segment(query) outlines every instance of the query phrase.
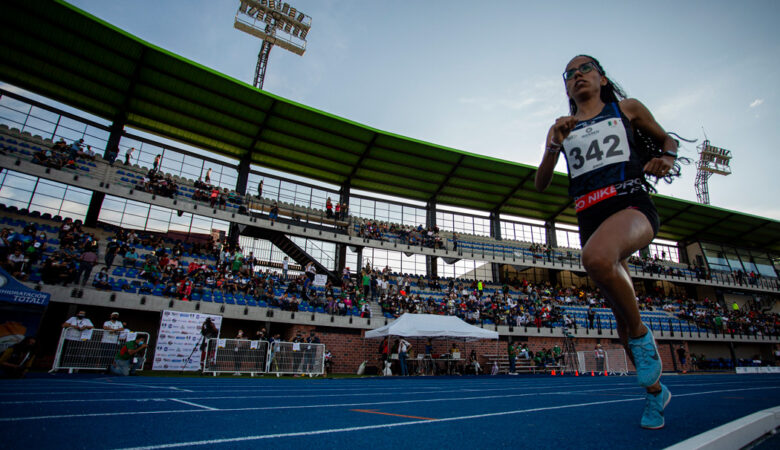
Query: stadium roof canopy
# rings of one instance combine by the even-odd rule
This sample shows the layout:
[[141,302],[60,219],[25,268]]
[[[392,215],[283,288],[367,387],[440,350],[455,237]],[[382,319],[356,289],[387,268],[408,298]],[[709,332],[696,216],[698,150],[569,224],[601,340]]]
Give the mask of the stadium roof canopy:
[[[347,184],[358,189],[424,201],[564,223],[576,224],[575,214],[567,194],[567,177],[556,173],[548,191],[539,194],[533,187],[534,167],[465,152],[385,132],[275,96],[155,46],[59,0],[5,0],[0,3],[0,79],[97,116],[180,141],[239,160],[341,186]],[[780,222],[661,196],[654,196],[663,223],[658,237],[678,241],[697,239],[780,251]]]

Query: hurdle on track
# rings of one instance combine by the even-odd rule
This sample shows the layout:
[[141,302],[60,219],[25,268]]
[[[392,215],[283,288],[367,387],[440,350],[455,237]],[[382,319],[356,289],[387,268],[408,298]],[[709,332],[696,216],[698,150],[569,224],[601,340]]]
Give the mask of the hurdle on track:
[[624,349],[609,349],[605,351],[605,356],[603,366],[598,362],[593,351],[581,351],[577,352],[577,356],[579,368],[579,372],[583,373],[592,372],[602,374],[606,371],[610,375],[627,375],[629,369],[626,354]]
[[207,352],[203,372],[215,375],[219,373],[249,374],[253,375],[266,373],[280,375],[308,375],[312,376],[324,374],[324,352],[325,348],[323,344],[283,342],[279,341],[272,342],[214,338],[207,341]]
[[[117,353],[127,340],[133,340],[138,336],[143,336],[147,344],[149,340],[149,334],[145,332],[120,332],[98,329],[79,331],[72,329],[63,329],[60,337],[51,372],[65,369],[72,373],[79,370],[93,370],[104,371],[112,364]],[[139,370],[142,370],[146,360],[146,351],[138,353],[133,359],[138,362]]]

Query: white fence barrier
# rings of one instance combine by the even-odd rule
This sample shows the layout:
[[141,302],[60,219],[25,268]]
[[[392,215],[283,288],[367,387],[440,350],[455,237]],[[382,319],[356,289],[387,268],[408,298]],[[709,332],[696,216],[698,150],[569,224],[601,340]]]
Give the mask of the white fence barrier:
[[594,351],[581,351],[577,352],[579,371],[582,373],[593,372],[598,374],[602,374],[606,371],[610,375],[627,375],[629,369],[626,354],[624,349],[610,349],[605,351],[603,361],[598,360],[601,358],[596,358]]
[[252,375],[266,373],[269,345],[267,341],[227,339],[208,339],[207,346],[207,355],[204,364],[204,372],[241,374],[248,373]]
[[[112,364],[117,353],[127,340],[133,340],[139,335],[144,337],[144,342],[149,343],[149,334],[145,332],[117,332],[99,329],[94,329],[75,332],[71,329],[63,329],[58,345],[51,372],[65,369],[72,373],[79,370],[95,370],[104,371]],[[142,371],[146,358],[146,350],[137,354],[134,358],[137,367]]]
[[207,343],[207,353],[203,371],[215,375],[219,373],[248,374],[252,375],[266,373],[280,375],[308,375],[312,376],[324,374],[325,364],[324,352],[326,347],[322,344],[282,342],[278,341],[274,342],[227,339],[209,339]]

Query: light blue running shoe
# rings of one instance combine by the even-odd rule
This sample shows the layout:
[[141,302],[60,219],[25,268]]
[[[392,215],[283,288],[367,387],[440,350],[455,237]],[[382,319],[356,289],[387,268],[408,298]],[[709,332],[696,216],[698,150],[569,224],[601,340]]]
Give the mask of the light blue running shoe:
[[663,428],[665,423],[664,418],[664,410],[670,401],[671,399],[671,393],[665,385],[661,384],[662,391],[657,396],[647,392],[645,408],[641,420],[641,427],[647,429],[658,429]]
[[649,387],[656,383],[660,378],[662,371],[662,364],[652,332],[648,329],[647,333],[643,336],[638,338],[627,340],[634,358],[634,362],[637,372],[638,384],[643,387]]

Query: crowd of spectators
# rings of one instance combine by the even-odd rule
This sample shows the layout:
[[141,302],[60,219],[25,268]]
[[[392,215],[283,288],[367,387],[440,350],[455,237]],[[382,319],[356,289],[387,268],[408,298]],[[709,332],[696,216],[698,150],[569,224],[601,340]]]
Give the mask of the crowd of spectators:
[[437,249],[444,248],[444,244],[437,227],[424,228],[421,224],[416,227],[396,224],[381,223],[377,221],[366,220],[359,225],[358,236],[369,239],[388,241],[395,239],[398,243]]
[[[35,222],[30,222],[20,231],[0,230],[0,260],[7,271],[22,280],[27,279],[33,266],[40,265],[41,281],[46,284],[85,284],[91,280],[95,289],[112,290],[111,271],[112,266],[121,265],[136,272],[132,275],[140,293],[156,293],[185,301],[209,292],[231,295],[237,294],[289,311],[298,311],[302,303],[322,309],[331,314],[346,315],[357,310],[362,317],[371,317],[370,301],[378,302],[383,313],[397,318],[405,312],[455,315],[472,324],[485,323],[534,327],[550,327],[574,323],[572,318],[565,315],[562,307],[580,305],[605,308],[605,301],[597,289],[573,286],[561,286],[517,280],[499,287],[480,280],[461,280],[414,276],[395,276],[387,266],[382,270],[365,267],[355,277],[346,269],[339,289],[329,283],[322,289],[314,290],[304,276],[288,277],[270,269],[262,270],[253,253],[245,254],[239,246],[225,239],[187,242],[165,240],[161,235],[117,228],[113,238],[107,240],[103,248],[105,265],[92,277],[93,268],[98,264],[99,243],[94,234],[84,230],[80,222],[64,219],[58,233],[60,247],[41,262],[47,239],[46,233],[37,229]],[[708,299],[697,301],[678,294],[659,291],[641,295],[637,298],[641,310],[664,309],[703,328],[736,333],[774,335],[780,331],[777,314],[765,313],[756,305],[749,304],[742,309],[726,310]],[[146,248],[140,255],[136,244]]]
[[178,187],[176,183],[173,179],[170,174],[164,174],[156,169],[151,169],[145,174],[143,178],[138,181],[135,187],[136,190],[142,191],[169,198],[175,198],[178,192]]
[[49,167],[60,169],[64,167],[75,168],[79,159],[95,160],[95,153],[88,144],[85,146],[83,138],[68,145],[64,139],[60,139],[50,148],[42,148],[33,154],[32,162]]
[[735,302],[726,308],[706,298],[701,301],[687,300],[667,309],[675,313],[681,319],[692,322],[701,328],[712,330],[719,333],[730,334],[765,335],[771,336],[780,334],[780,315],[771,312],[771,305],[763,305],[755,300],[748,301],[741,307]]

